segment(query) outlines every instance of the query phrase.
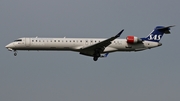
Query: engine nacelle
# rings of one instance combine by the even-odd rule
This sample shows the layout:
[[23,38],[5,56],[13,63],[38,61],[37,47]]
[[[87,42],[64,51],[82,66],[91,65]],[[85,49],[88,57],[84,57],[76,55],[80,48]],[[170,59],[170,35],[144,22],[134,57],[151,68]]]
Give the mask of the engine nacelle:
[[143,41],[139,38],[135,36],[127,36],[126,40],[127,38],[127,43],[134,44],[135,43],[139,43]]

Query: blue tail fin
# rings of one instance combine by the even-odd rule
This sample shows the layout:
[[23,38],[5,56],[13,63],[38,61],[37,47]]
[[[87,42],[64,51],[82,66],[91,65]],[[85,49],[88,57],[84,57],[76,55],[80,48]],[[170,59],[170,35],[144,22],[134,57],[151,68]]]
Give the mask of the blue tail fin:
[[164,34],[170,34],[170,30],[169,32],[170,28],[170,27],[174,27],[172,26],[166,27],[162,26],[157,26],[146,38],[142,38],[140,39],[150,41],[159,42],[160,41]]

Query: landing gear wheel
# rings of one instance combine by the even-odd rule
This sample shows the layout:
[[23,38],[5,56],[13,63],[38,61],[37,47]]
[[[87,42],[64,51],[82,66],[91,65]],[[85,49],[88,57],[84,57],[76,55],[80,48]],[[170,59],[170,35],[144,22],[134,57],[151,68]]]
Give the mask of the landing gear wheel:
[[14,56],[17,56],[17,53],[15,51]]
[[93,60],[96,61],[98,60],[98,57],[93,57]]

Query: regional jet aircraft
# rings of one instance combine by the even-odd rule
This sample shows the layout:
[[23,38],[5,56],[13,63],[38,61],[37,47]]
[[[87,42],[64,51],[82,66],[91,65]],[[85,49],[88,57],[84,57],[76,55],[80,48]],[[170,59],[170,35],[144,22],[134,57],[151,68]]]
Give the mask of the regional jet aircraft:
[[170,33],[169,29],[174,26],[163,27],[165,26],[158,26],[154,28],[154,29],[147,37],[143,38],[139,38],[135,36],[127,36],[126,39],[116,39],[123,33],[124,29],[119,32],[118,34],[107,39],[99,38],[52,38],[41,38],[37,37],[33,38],[28,37],[20,38],[9,44],[5,46],[9,51],[14,51],[14,56],[18,55],[17,54],[17,50],[35,50],[42,51],[40,50],[51,51],[72,51],[80,53],[82,55],[90,56],[94,58],[92,59],[97,62],[98,58],[102,58],[107,57],[109,53],[120,51],[140,51],[153,48],[158,47],[162,45],[163,44],[159,42],[164,34],[170,34]]

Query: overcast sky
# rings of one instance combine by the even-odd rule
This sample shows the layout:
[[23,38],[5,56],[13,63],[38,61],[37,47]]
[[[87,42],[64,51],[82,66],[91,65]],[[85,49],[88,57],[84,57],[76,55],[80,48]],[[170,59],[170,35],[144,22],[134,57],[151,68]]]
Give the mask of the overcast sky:
[[[180,68],[179,64],[180,60],[179,33],[180,19],[180,0],[0,0],[0,58],[0,101],[178,101],[180,98]],[[145,37],[158,25],[168,26],[172,24],[177,26],[171,29],[171,35],[164,35],[161,41],[163,45],[160,47],[139,52],[118,52],[109,54],[108,58],[100,59],[95,63],[92,58],[80,55],[79,53],[58,51],[57,52],[37,51],[18,51],[17,57],[14,57],[13,52],[9,52],[4,46],[18,38],[23,37],[65,37],[108,38],[118,33],[120,30],[125,29],[121,37],[124,38],[128,35],[134,35],[140,37]]]

